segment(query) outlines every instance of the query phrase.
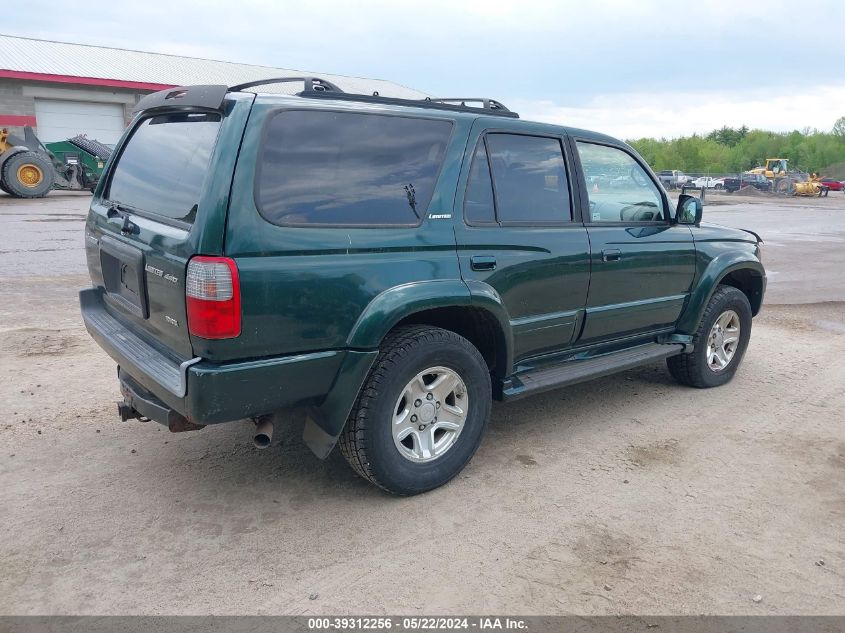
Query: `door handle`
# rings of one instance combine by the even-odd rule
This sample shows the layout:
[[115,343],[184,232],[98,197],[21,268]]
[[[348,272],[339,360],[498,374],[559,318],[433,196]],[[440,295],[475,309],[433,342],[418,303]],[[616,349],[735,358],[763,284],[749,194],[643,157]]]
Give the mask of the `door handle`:
[[472,256],[470,262],[472,271],[490,271],[495,269],[497,264],[495,256]]
[[621,261],[621,250],[617,249],[604,249],[602,252],[602,261],[606,262]]

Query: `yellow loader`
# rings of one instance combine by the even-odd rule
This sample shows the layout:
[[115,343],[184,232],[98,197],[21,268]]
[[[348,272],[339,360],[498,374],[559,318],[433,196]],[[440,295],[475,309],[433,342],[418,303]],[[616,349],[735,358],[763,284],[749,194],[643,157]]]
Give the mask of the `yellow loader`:
[[757,167],[749,171],[749,173],[762,174],[772,182],[772,191],[782,195],[805,196],[819,196],[826,195],[828,189],[820,184],[818,177],[814,173],[811,177],[804,173],[796,171],[789,171],[787,158],[767,158],[764,166]]

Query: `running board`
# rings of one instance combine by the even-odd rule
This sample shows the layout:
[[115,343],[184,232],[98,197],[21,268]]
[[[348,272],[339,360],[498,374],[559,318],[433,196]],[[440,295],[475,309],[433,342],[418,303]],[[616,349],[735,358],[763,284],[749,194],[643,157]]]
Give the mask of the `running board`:
[[502,385],[502,400],[508,401],[623,371],[682,353],[684,344],[671,344],[649,343],[617,352],[580,360],[572,360],[547,368],[539,369],[516,375],[504,381]]

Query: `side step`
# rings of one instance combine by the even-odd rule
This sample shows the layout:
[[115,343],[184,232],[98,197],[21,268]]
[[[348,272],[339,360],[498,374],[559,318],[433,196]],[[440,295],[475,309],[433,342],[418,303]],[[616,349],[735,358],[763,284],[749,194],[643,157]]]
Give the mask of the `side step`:
[[507,401],[612,374],[676,355],[683,351],[685,345],[673,344],[649,343],[621,351],[581,360],[570,360],[554,366],[518,374],[505,381],[502,387],[502,400]]

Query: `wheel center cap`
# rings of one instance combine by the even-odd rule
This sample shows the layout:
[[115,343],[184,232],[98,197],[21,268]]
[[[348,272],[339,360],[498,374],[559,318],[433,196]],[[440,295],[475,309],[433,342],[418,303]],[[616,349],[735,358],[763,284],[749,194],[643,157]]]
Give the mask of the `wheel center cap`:
[[716,332],[715,341],[717,347],[720,347],[724,345],[724,340],[725,336],[723,331],[720,330]]
[[436,413],[436,409],[434,404],[430,402],[426,402],[420,406],[417,414],[419,419],[422,423],[427,424],[433,420]]

